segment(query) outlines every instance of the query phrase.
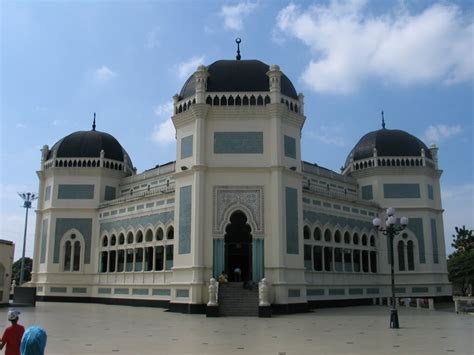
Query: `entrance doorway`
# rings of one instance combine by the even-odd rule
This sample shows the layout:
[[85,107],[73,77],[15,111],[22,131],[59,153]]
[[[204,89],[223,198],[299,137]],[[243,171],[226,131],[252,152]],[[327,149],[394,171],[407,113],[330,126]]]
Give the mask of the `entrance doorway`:
[[[226,233],[224,238],[225,242],[225,269],[230,281],[238,282],[239,281],[248,281],[252,280],[252,241],[251,228],[247,223],[247,216],[241,211],[235,211],[230,217],[230,222],[226,228]],[[236,269],[241,269],[241,274],[235,272]]]

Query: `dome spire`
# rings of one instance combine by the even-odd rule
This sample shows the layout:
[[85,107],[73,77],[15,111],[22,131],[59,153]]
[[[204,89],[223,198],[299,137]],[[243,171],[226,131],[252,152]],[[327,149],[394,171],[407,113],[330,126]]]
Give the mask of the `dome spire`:
[[241,40],[240,38],[236,38],[235,42],[237,43],[237,53],[236,60],[241,60],[240,50],[240,46]]
[[96,114],[94,111],[94,116],[93,120],[92,129],[94,132],[96,129]]
[[384,111],[381,112],[382,118],[382,129],[385,129],[385,124],[384,115]]

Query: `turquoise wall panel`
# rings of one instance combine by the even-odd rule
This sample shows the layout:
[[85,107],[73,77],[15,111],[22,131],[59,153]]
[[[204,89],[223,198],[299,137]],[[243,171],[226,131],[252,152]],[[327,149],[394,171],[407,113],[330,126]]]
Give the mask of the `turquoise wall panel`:
[[176,297],[187,298],[189,297],[189,290],[187,289],[177,289],[176,292]]
[[367,294],[379,294],[380,292],[379,288],[367,288],[366,291]]
[[107,201],[115,199],[116,195],[116,188],[111,186],[105,186],[105,193],[104,200]]
[[413,287],[412,290],[413,293],[428,293],[429,291],[428,287]]
[[129,289],[127,288],[115,288],[114,290],[114,294],[128,295],[129,293]]
[[192,202],[192,185],[180,187],[179,224],[179,243],[178,254],[187,254],[191,252],[191,224]]
[[65,287],[50,287],[50,292],[53,293],[65,293],[67,292],[67,288]]
[[218,277],[224,269],[224,241],[223,237],[218,239],[213,239],[213,276],[216,280]]
[[285,187],[286,226],[286,248],[288,254],[299,254],[298,235],[298,202],[297,189],[289,187]]
[[159,296],[170,296],[171,294],[171,290],[169,289],[152,289],[152,295]]
[[192,156],[193,154],[193,135],[188,136],[184,137],[181,140],[181,159],[187,158]]
[[252,280],[255,282],[259,282],[264,276],[264,239],[253,239],[252,244]]
[[307,295],[308,297],[313,296],[323,296],[325,294],[325,290],[323,289],[307,289]]
[[42,221],[41,238],[40,260],[40,262],[41,264],[45,263],[46,259],[46,253],[47,239],[48,223],[48,219],[46,219]]
[[87,293],[87,288],[83,287],[73,287],[72,289],[72,293]]
[[149,293],[149,289],[144,289],[138,288],[140,289],[135,288],[133,289],[132,290],[132,294],[135,295],[148,295]]
[[350,288],[348,291],[349,295],[362,295],[363,293],[363,289],[359,288]]
[[373,190],[372,185],[365,185],[367,186],[362,186],[361,191],[362,199],[365,200],[372,200],[373,198]]
[[130,227],[136,228],[140,226],[144,227],[148,224],[154,225],[160,222],[166,224],[174,220],[174,211],[168,211],[160,213],[144,216],[131,218],[110,222],[100,223],[100,231],[101,235],[104,231],[118,230],[122,228],[126,230]]
[[84,184],[60,184],[58,187],[58,199],[94,199],[94,185]]
[[214,132],[214,154],[263,154],[263,132]]
[[99,288],[98,290],[98,294],[111,294],[111,288]]
[[288,297],[292,298],[296,297],[300,297],[301,295],[300,289],[288,289]]
[[345,290],[343,289],[329,289],[328,292],[329,295],[343,295],[345,294]]
[[291,158],[296,159],[296,140],[295,138],[284,135],[284,155],[287,157]]
[[437,231],[436,225],[436,221],[435,219],[431,219],[431,236],[432,242],[433,258],[433,262],[436,264],[440,263],[439,262],[439,258],[438,253],[439,252],[438,248]]
[[426,263],[425,245],[424,240],[424,235],[423,222],[422,218],[410,218],[409,221],[407,228],[411,230],[415,235],[417,239],[418,245],[419,257],[420,263]]
[[420,188],[419,184],[383,184],[384,192],[384,198],[420,198]]
[[84,264],[90,264],[91,245],[92,227],[92,219],[86,218],[57,218],[56,221],[55,237],[54,242],[53,263],[57,264],[59,263],[60,243],[61,239],[65,233],[71,229],[77,229],[81,233],[84,238],[85,242],[84,251]]
[[428,193],[428,198],[432,200],[434,199],[433,186],[429,184],[427,185]]
[[51,186],[47,186],[45,190],[45,195],[44,200],[46,201],[50,200],[51,194]]

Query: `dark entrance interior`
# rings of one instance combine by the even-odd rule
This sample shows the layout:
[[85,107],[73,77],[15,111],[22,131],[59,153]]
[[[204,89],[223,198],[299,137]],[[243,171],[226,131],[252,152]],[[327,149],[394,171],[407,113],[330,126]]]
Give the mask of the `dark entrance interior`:
[[241,271],[241,281],[250,281],[252,278],[252,243],[251,228],[247,223],[247,217],[242,211],[235,211],[230,217],[230,223],[226,226],[225,243],[225,269],[230,281],[239,281],[238,278],[234,271],[238,267]]

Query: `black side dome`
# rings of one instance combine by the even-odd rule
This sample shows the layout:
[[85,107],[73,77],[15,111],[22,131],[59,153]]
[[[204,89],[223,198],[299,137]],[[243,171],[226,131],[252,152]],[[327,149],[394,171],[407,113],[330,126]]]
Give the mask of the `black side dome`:
[[[209,75],[207,83],[207,92],[246,92],[269,91],[269,79],[266,74],[270,69],[269,65],[257,60],[220,60],[213,63],[207,67]],[[297,99],[299,98],[292,83],[286,75],[282,73],[281,84],[281,94]],[[186,81],[179,95],[181,99],[191,96],[195,94],[195,82],[193,73]]]
[[[71,158],[75,157],[82,158],[99,158],[101,150],[104,150],[104,158],[124,162],[125,160],[124,155],[128,155],[119,142],[111,135],[107,133],[94,130],[89,131],[77,131],[63,138],[53,145],[48,155],[48,159],[50,159],[55,151],[58,158]],[[131,169],[133,166],[130,157],[127,160]]]
[[349,166],[351,155],[354,161],[365,159],[373,156],[373,149],[376,148],[378,157],[395,156],[421,156],[421,149],[424,149],[426,158],[432,159],[431,153],[427,146],[418,138],[402,130],[392,130],[384,128],[376,131],[370,132],[363,136],[354,147],[346,160],[345,166]]

